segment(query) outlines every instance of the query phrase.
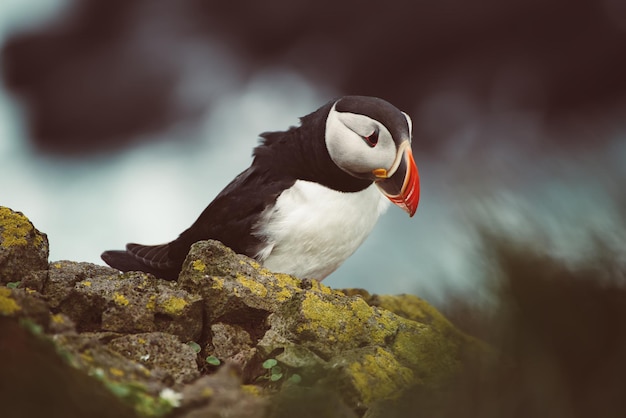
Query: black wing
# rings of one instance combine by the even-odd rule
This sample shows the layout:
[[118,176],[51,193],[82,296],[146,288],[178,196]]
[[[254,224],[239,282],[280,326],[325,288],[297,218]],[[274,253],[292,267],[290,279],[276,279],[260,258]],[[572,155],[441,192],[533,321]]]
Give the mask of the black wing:
[[122,271],[144,271],[169,280],[175,280],[178,276],[185,258],[192,244],[201,240],[213,239],[220,241],[238,253],[254,257],[264,244],[261,238],[252,234],[252,230],[264,210],[269,206],[273,205],[280,194],[295,183],[296,179],[292,177],[278,178],[270,174],[270,170],[264,170],[254,165],[234,179],[208,206],[190,228],[186,230],[175,240],[169,243],[155,246],[146,246],[138,244],[128,244],[125,251],[107,251],[102,254],[102,259],[109,265]]

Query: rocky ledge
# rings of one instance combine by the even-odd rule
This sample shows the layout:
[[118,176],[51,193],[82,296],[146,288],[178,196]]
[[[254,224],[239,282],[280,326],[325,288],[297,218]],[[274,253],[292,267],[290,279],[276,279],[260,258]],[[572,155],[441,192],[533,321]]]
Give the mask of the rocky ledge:
[[0,206],[0,367],[3,371],[0,384],[4,410],[14,411],[13,416],[56,416],[51,412],[60,411],[59,416],[131,417],[136,416],[210,417],[218,416],[247,417],[288,416],[301,408],[315,409],[317,416],[366,417],[384,416],[385,407],[410,387],[434,391],[461,370],[465,361],[479,359],[488,352],[484,345],[459,331],[429,304],[413,295],[373,296],[362,290],[334,290],[318,282],[270,272],[251,259],[235,253],[215,240],[199,242],[191,248],[177,282],[169,282],[141,272],[122,273],[108,267],[69,261],[48,262],[48,241],[23,214]]

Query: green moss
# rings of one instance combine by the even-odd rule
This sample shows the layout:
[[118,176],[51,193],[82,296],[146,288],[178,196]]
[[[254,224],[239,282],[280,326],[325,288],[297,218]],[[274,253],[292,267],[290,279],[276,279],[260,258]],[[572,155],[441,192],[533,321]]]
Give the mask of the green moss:
[[301,307],[305,320],[298,326],[297,331],[301,333],[309,331],[324,336],[331,341],[348,343],[367,333],[370,344],[384,344],[385,339],[396,332],[397,326],[389,313],[378,311],[368,305],[360,297],[345,301],[349,306],[342,305],[336,301],[324,300],[322,295],[310,292],[305,294]]
[[123,383],[109,380],[104,377],[103,383],[108,390],[119,398],[125,403],[134,409],[139,416],[150,417],[157,417],[166,415],[172,411],[173,407],[172,402],[160,396],[153,396],[147,393],[147,389],[142,385],[138,383]]
[[423,299],[413,295],[404,294],[402,295],[382,295],[376,296],[378,302],[378,306],[394,313],[404,318],[426,324],[430,324],[439,329],[454,329],[453,325],[435,308]]
[[415,383],[412,370],[404,366],[397,361],[393,354],[379,347],[375,347],[370,353],[358,356],[357,360],[347,365],[347,367],[350,377],[355,388],[361,396],[360,397],[363,402],[368,405],[375,401],[398,398],[406,388]]
[[19,305],[11,296],[11,290],[7,288],[0,287],[0,315],[11,315],[18,311],[22,309]]
[[[423,323],[401,317],[389,311],[368,305],[361,297],[335,297],[317,293],[309,292],[304,295],[299,307],[303,318],[298,323],[295,330],[302,338],[314,341],[326,341],[326,346],[316,346],[331,355],[336,349],[355,349],[364,345],[375,352],[363,358],[358,358],[350,363],[350,372],[354,375],[359,392],[364,392],[363,399],[372,398],[378,395],[380,400],[407,386],[408,383],[415,384],[419,382],[425,385],[434,387],[450,378],[452,374],[459,370],[459,344],[464,343],[463,334],[455,330],[448,321],[421,299],[408,298],[409,304],[405,309],[414,308],[411,316],[423,318]],[[399,376],[378,376],[382,372],[375,367],[389,367]],[[380,380],[376,387],[373,382]],[[418,307],[413,306],[417,301]]]
[[397,334],[391,347],[392,352],[398,360],[415,371],[425,384],[429,386],[436,386],[445,381],[459,369],[459,348],[455,341],[448,338],[437,329],[418,323],[406,321]]
[[393,312],[402,317],[399,330],[393,342],[392,351],[401,362],[411,368],[423,378],[425,383],[436,386],[461,368],[460,359],[462,355],[461,350],[465,350],[471,353],[472,357],[478,357],[490,354],[491,348],[484,343],[463,333],[454,326],[438,311],[431,305],[419,297],[411,295],[381,295],[376,297],[378,306]]

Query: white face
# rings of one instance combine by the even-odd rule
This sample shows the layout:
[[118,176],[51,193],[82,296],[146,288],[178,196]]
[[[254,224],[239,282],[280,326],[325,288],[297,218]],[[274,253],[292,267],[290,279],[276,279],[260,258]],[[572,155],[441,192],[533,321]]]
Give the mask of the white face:
[[[371,173],[376,170],[385,170],[390,177],[397,167],[398,157],[400,153],[389,131],[384,125],[368,116],[346,112],[337,112],[334,105],[330,111],[326,123],[326,146],[332,159],[338,167],[356,177],[372,179],[376,177]],[[404,114],[407,119],[409,127],[408,138],[410,138],[411,121],[408,115]]]

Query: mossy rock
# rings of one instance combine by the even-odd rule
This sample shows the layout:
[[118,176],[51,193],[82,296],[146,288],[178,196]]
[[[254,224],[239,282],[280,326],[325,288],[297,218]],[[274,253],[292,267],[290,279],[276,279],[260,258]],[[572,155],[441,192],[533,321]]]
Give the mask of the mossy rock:
[[261,359],[274,357],[286,368],[285,377],[295,374],[304,376],[307,384],[320,379],[328,383],[327,375],[341,384],[346,401],[354,407],[365,408],[376,402],[401,395],[403,388],[418,385],[435,388],[452,377],[461,367],[464,354],[470,345],[477,354],[483,350],[477,342],[460,332],[434,308],[422,299],[410,295],[390,296],[373,296],[358,290],[337,291],[317,282],[269,272],[249,258],[236,254],[216,241],[205,241],[194,244],[185,262],[179,281],[186,290],[202,294],[208,323],[215,321],[243,327],[256,343]]
[[[463,359],[481,356],[489,350],[479,342],[463,334],[426,301],[412,295],[376,296],[359,289],[335,290],[316,281],[270,272],[251,259],[237,254],[217,241],[203,241],[193,244],[177,281],[165,281],[143,272],[120,273],[108,267],[70,261],[47,262],[47,241],[22,214],[1,208],[2,232],[0,270],[21,283],[0,288],[0,320],[11,321],[49,344],[65,364],[96,381],[118,400],[115,407],[132,415],[161,416],[171,413],[178,417],[217,416],[227,409],[236,417],[265,417],[270,403],[283,404],[284,396],[308,397],[318,404],[320,395],[332,401],[334,416],[355,417],[401,396],[409,388],[434,391],[463,368]],[[24,369],[23,373],[36,379],[48,369],[40,364],[37,370]]]
[[12,282],[19,282],[35,273],[47,270],[49,249],[47,236],[36,229],[26,216],[19,212],[0,206],[0,285]]
[[202,312],[202,301],[200,297],[180,289],[177,283],[158,279],[151,275],[138,271],[110,276],[97,276],[76,282],[67,295],[60,303],[58,309],[72,319],[76,324],[79,330],[86,331],[102,330],[122,333],[165,332],[178,336],[182,341],[193,341],[200,337],[203,325]]

